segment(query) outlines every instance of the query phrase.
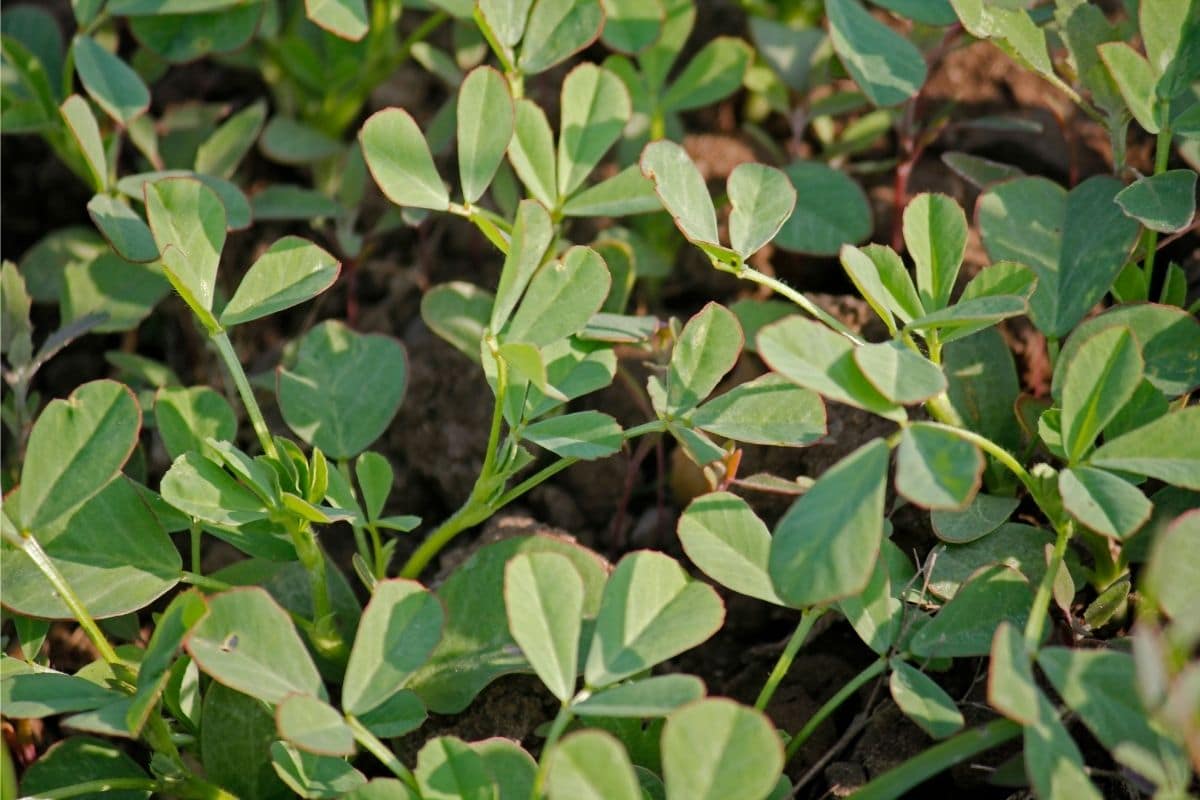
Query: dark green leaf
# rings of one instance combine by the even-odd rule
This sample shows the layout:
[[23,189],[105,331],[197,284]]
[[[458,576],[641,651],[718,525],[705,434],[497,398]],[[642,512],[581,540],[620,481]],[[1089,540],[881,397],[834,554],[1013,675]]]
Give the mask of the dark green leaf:
[[876,439],[846,457],[820,476],[816,482],[789,510],[776,526],[769,559],[769,573],[779,595],[792,607],[808,607],[856,594],[866,586],[871,576],[883,536],[883,513],[890,450],[882,439]]
[[[359,334],[337,321],[327,321],[309,331],[301,341],[296,362],[292,369],[280,369],[278,376],[278,399],[285,422],[302,438],[333,458],[349,458],[363,451],[385,431],[401,404],[407,382],[405,350],[397,340],[381,334]],[[369,384],[372,391],[362,391]]]

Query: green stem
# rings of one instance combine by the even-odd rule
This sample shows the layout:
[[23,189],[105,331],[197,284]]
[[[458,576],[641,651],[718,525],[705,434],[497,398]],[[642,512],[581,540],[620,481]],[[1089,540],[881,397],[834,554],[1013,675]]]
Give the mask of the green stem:
[[414,792],[419,794],[419,787],[413,773],[397,758],[395,754],[354,716],[347,714],[345,720],[352,731],[356,740],[360,744]]
[[755,709],[761,711],[765,710],[777,688],[790,669],[795,657],[807,638],[817,620],[824,614],[826,609],[819,607],[805,609],[802,613],[799,624],[792,635],[764,685],[754,705]]
[[[1154,175],[1158,175],[1166,171],[1170,154],[1170,146],[1172,135],[1170,128],[1164,125],[1157,134],[1155,156]],[[1153,276],[1158,237],[1158,232],[1148,228],[1145,232],[1145,255],[1143,270],[1148,296]]]
[[712,265],[718,270],[732,274],[739,278],[764,286],[794,302],[812,317],[822,322],[857,345],[864,345],[864,341],[845,325],[816,305],[802,293],[788,286],[781,281],[744,264],[730,264],[712,257]]
[[244,370],[229,338],[225,331],[218,331],[211,336],[227,368],[231,374],[255,432],[265,454],[272,459],[278,459],[278,452]]
[[555,718],[549,731],[539,759],[538,767],[529,800],[538,800],[542,798],[549,767],[550,758],[555,747],[572,718],[572,715],[569,704],[564,703]]
[[121,659],[82,601],[69,584],[53,562],[41,547],[39,542],[31,535],[22,535],[17,543],[43,573],[54,590],[70,611],[104,660],[110,664],[119,664]]
[[201,546],[202,542],[202,530],[197,520],[193,519],[190,524],[189,530],[190,544],[190,567],[193,572],[198,574],[202,572],[201,564],[202,560]]
[[942,422],[927,423],[934,427],[943,429],[975,445],[994,458],[1013,473],[1031,493],[1035,501],[1039,501],[1040,491],[1035,480],[1013,455],[999,445],[987,438],[965,428]]
[[1069,520],[1057,526],[1057,536],[1051,558],[1037,588],[1024,633],[1025,643],[1029,652],[1035,652],[1041,641],[1052,595],[1054,581],[1062,564],[1068,543],[1073,533],[1073,523]]
[[416,579],[432,559],[459,533],[481,522],[489,516],[491,509],[476,502],[472,497],[450,517],[443,522],[411,555],[400,571],[400,578]]
[[310,524],[306,521],[290,520],[289,531],[300,562],[308,574],[311,588],[313,607],[313,627],[311,633],[314,645],[326,656],[336,659],[340,658],[345,648],[345,643],[334,621],[334,613],[327,580],[326,560]]
[[951,767],[1014,738],[1021,733],[1021,725],[1006,719],[996,719],[984,725],[959,734],[926,750],[873,780],[853,795],[856,800],[891,800],[902,796],[911,789]]
[[149,778],[129,777],[125,778],[113,778],[93,780],[64,787],[39,792],[34,796],[39,800],[65,800],[76,797],[104,792],[125,790],[134,791],[161,792],[164,788],[160,782]]
[[860,688],[872,679],[883,672],[887,664],[887,657],[880,657],[847,683],[816,712],[805,725],[788,743],[785,758],[789,761],[821,724],[849,698],[855,694]]

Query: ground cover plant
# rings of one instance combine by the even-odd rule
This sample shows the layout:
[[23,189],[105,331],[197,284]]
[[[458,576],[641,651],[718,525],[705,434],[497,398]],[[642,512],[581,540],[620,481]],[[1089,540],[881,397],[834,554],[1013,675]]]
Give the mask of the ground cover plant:
[[1200,339],[1196,191],[1200,154],[1200,5],[1193,0],[876,0],[695,3],[690,0],[66,0],[0,12],[5,191],[0,346],[3,355],[1,797],[78,797],[711,800],[840,796],[1193,797],[1200,789]]

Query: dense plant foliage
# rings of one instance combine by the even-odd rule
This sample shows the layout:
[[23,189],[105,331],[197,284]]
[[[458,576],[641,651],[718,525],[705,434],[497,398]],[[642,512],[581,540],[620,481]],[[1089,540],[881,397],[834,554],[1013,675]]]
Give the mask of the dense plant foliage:
[[[1015,2],[1011,0],[743,1],[746,34],[695,41],[693,0],[160,0],[157,0],[72,0],[73,35],[42,5],[7,5],[2,17],[3,132],[35,136],[86,186],[93,226],[55,229],[3,270],[4,437],[2,710],[6,720],[3,796],[272,797],[756,800],[800,796],[863,718],[805,775],[787,765],[865,687],[882,690],[930,739],[924,750],[859,787],[857,798],[895,798],[958,763],[1009,746],[992,779],[1048,799],[1100,797],[1115,787],[1157,798],[1190,797],[1200,759],[1200,480],[1200,309],[1185,266],[1157,255],[1194,229],[1200,138],[1200,2],[1181,0]],[[354,277],[362,263],[450,216],[457,236],[478,229],[500,276],[423,285],[422,322],[465,357],[491,413],[473,486],[447,519],[422,520],[405,508],[385,442],[411,379],[404,345],[392,336],[358,331]],[[979,192],[972,225],[961,203],[943,193],[908,191],[913,168],[949,126],[1027,131],[1029,120],[927,109],[922,91],[948,52],[985,39],[1062,96],[1109,142],[1110,170],[1061,182],[965,151],[943,151],[942,161]],[[448,547],[574,464],[669,448],[696,482],[676,525],[680,554],[536,534],[489,541],[433,569]],[[721,631],[731,595],[788,611],[795,627],[751,706],[715,695],[676,661]],[[870,658],[795,730],[784,730],[765,712],[817,624],[843,617]],[[428,716],[463,713],[495,679],[532,672],[557,703],[532,754],[518,741],[425,734]],[[67,384],[46,377],[60,353],[150,324],[181,329],[223,368],[223,386],[190,385],[167,364],[126,347],[106,354],[113,377]],[[778,164],[740,162],[715,186],[682,143],[702,113],[738,96],[745,134]],[[747,448],[818,446],[848,407],[880,424],[854,433],[852,450],[815,475],[741,472]],[[773,252],[836,261],[875,318],[858,324],[777,276]],[[157,104],[150,89],[196,60],[256,79],[236,104]],[[658,313],[660,287],[690,259],[753,289],[728,308],[705,295],[685,320]],[[348,309],[314,313],[265,374],[242,363],[256,330],[342,284]],[[448,99],[438,108],[381,104],[398,69],[434,74]],[[893,180],[891,241],[866,245],[875,223],[860,182],[882,172]],[[1008,333],[1020,329],[1047,355],[1045,392],[1022,384]],[[70,622],[85,634],[91,663],[65,671],[53,632]],[[629,385],[642,418],[625,425],[595,402],[616,381]],[[977,667],[987,687],[973,699],[951,694],[943,676]],[[284,234],[249,251],[226,243],[250,228]],[[893,536],[902,514],[921,519],[921,536]],[[238,557],[209,570],[204,555],[216,544]],[[963,269],[975,235],[988,263]],[[762,496],[788,500],[782,517],[763,510]],[[354,542],[343,560],[325,550],[337,538]],[[1134,151],[1150,146],[1150,169],[1139,172]],[[59,740],[41,753],[36,730]]]

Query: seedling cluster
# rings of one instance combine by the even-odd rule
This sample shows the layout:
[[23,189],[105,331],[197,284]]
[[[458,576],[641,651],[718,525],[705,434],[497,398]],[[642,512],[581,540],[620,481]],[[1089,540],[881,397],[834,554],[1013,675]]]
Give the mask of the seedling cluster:
[[[995,750],[991,780],[1051,800],[1127,796],[1192,797],[1200,758],[1200,331],[1194,277],[1168,255],[1194,230],[1200,160],[1200,2],[1186,0],[1015,2],[1011,0],[742,0],[742,33],[703,39],[692,0],[145,0],[71,0],[72,37],[42,5],[8,5],[1,21],[4,134],[33,136],[85,186],[87,225],[53,229],[0,273],[4,427],[0,703],[5,720],[2,797],[355,798],[359,800],[761,800],[822,795],[821,770],[889,703],[926,736],[925,749],[857,786],[856,798],[895,798]],[[442,226],[477,237],[481,255],[471,281],[420,279],[422,324],[452,347],[442,370],[471,369],[490,414],[474,484],[445,519],[423,520],[405,507],[390,439],[412,375],[401,340],[360,330],[358,277],[365,264]],[[1062,98],[1064,130],[1086,125],[1108,142],[1108,169],[1062,181],[938,143],[950,127],[1027,132],[1029,119],[931,109],[924,93],[944,60],[966,48],[995,48]],[[674,542],[637,550],[604,521],[594,547],[548,533],[500,538],[444,560],[498,513],[581,462],[628,457],[636,467],[653,451],[701,486],[680,498]],[[731,596],[795,625],[746,703],[721,696],[678,660],[722,633]],[[854,630],[867,664],[793,730],[771,716],[775,696],[822,623]],[[531,672],[556,710],[528,740],[429,734],[428,716],[463,714],[497,678]],[[711,181],[688,140],[716,106],[735,113],[760,155]],[[164,105],[151,93],[196,60],[221,75],[254,73],[262,96]],[[854,321],[775,269],[800,257],[841,270],[872,319]],[[831,437],[853,445],[816,474],[744,473],[747,452],[825,446]],[[972,214],[946,193],[908,191],[913,169],[933,147],[978,198]],[[137,344],[147,328],[218,366],[196,386]],[[742,299],[691,295],[680,318],[662,290],[700,264]],[[115,341],[107,377],[80,382],[47,365]],[[425,70],[446,102],[386,103],[403,71]],[[863,184],[888,175],[893,227],[880,244]],[[1048,364],[1040,390],[1017,372],[1016,335]],[[247,352],[267,330],[292,338],[266,372]],[[861,712],[801,769],[798,755],[851,707]],[[82,630],[90,663],[67,670],[63,631]],[[641,418],[603,404],[624,389]]]

